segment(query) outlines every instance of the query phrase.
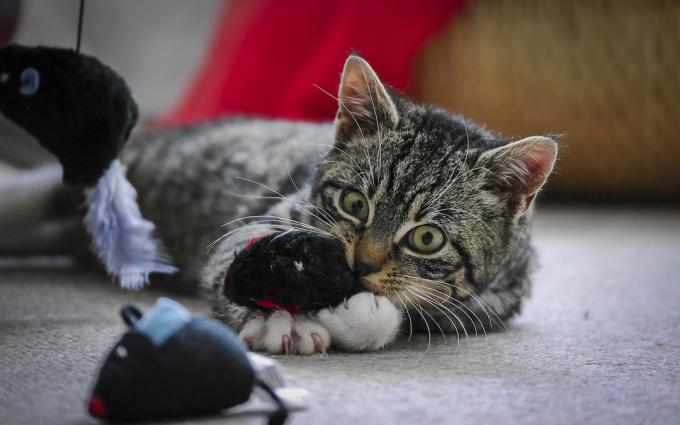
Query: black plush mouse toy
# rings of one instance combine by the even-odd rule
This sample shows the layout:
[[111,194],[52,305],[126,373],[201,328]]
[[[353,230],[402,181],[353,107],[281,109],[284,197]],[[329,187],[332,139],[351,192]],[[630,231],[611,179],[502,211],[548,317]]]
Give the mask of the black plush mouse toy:
[[78,53],[74,50],[41,46],[31,47],[12,44],[0,49],[0,109],[2,113],[36,138],[42,146],[56,156],[62,165],[64,182],[74,185],[93,186],[116,157],[137,121],[138,109],[126,83],[116,72],[93,57]]
[[94,57],[81,54],[71,49],[47,47],[29,47],[13,44],[0,48],[0,112],[36,138],[43,147],[56,156],[62,166],[64,183],[84,188],[87,199],[87,213],[84,219],[84,225],[92,237],[93,247],[111,275],[117,277],[124,288],[139,289],[147,283],[151,273],[173,273],[177,270],[169,265],[152,235],[154,225],[143,218],[136,201],[136,192],[125,176],[125,168],[117,158],[137,121],[137,106],[126,83],[117,73]]
[[192,315],[180,304],[168,298],[160,298],[144,316],[135,306],[126,306],[121,311],[122,317],[130,328],[115,345],[104,362],[88,403],[88,409],[91,415],[98,418],[113,421],[153,420],[211,413],[247,402],[255,386],[262,388],[276,403],[277,409],[270,417],[269,424],[275,425],[284,423],[288,413],[284,404],[267,384],[258,378],[242,344],[230,329],[216,320],[204,316]]
[[237,255],[227,271],[224,288],[224,295],[237,304],[262,310],[285,309],[292,313],[312,311],[335,306],[355,294],[366,290],[352,270],[348,267],[343,246],[337,239],[313,232],[296,230],[272,234],[262,238],[252,240]]

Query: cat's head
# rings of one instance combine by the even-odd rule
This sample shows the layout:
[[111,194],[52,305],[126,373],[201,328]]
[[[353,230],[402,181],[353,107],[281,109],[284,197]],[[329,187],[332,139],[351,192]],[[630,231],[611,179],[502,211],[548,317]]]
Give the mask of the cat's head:
[[510,142],[446,111],[415,104],[387,89],[367,62],[354,54],[347,59],[340,83],[339,106],[335,122],[335,143],[315,175],[311,199],[321,211],[315,224],[324,227],[343,240],[348,264],[362,276],[363,283],[372,291],[407,305],[422,299],[442,300],[450,296],[465,299],[484,289],[498,273],[502,265],[521,244],[526,245],[527,221],[532,201],[551,171],[556,158],[557,145],[551,138],[533,137]]

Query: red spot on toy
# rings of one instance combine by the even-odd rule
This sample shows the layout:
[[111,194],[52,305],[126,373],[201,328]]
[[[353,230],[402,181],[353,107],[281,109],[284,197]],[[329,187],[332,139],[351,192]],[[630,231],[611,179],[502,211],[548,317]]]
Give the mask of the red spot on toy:
[[102,418],[108,416],[108,410],[105,404],[102,399],[95,395],[90,398],[88,409],[89,407],[89,413],[93,416]]
[[270,300],[256,300],[256,305],[261,308],[267,310],[277,310],[282,309],[282,306]]
[[252,245],[261,239],[263,238],[261,237],[255,237],[249,240],[249,241],[245,243],[244,248],[246,248]]
[[294,314],[298,313],[302,310],[302,306],[298,304],[286,305],[281,305],[271,300],[257,300],[256,305],[260,308],[266,310],[287,310],[290,314]]
[[294,314],[298,313],[302,310],[302,306],[298,304],[295,304],[291,305],[285,306],[285,308],[290,314]]

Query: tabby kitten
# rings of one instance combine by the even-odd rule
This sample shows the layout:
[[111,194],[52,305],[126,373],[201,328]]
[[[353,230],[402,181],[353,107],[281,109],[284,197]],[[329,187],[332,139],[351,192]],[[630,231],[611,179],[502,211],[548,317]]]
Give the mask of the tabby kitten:
[[[251,348],[270,352],[307,353],[324,351],[330,344],[349,350],[375,350],[391,342],[402,324],[406,329],[462,333],[495,329],[520,310],[522,298],[529,293],[533,253],[530,243],[529,224],[532,213],[532,201],[550,173],[556,158],[557,144],[547,137],[530,137],[512,143],[456,115],[438,109],[417,105],[387,89],[364,59],[353,55],[347,59],[341,79],[337,115],[334,125],[255,120],[233,120],[172,133],[154,134],[133,141],[124,154],[132,181],[138,189],[144,214],[157,223],[160,237],[188,281],[200,274],[203,285],[211,294],[215,315],[234,327]],[[341,305],[312,314],[292,316],[283,310],[264,315],[232,304],[223,293],[224,274],[239,243],[256,234],[291,228],[309,229],[337,238],[344,244],[348,265],[360,274],[370,293],[357,294]]]

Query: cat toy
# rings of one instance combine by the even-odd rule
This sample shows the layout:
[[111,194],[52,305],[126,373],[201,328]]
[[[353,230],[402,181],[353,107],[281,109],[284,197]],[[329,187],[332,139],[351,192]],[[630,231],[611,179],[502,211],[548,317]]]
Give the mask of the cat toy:
[[292,313],[316,311],[328,307],[334,307],[353,295],[366,290],[346,263],[344,247],[337,239],[306,231],[288,231],[250,240],[236,256],[226,272],[224,288],[224,295],[235,303],[254,309],[265,310],[284,309]]
[[13,44],[0,48],[0,112],[37,139],[42,146],[57,157],[63,169],[63,182],[84,189],[88,205],[83,224],[92,237],[94,249],[110,274],[118,278],[122,288],[138,289],[148,283],[150,273],[174,273],[178,270],[169,264],[152,235],[155,226],[143,218],[136,200],[136,191],[126,178],[125,168],[117,158],[137,121],[138,115],[137,106],[125,81],[112,69],[93,57],[81,54],[80,49],[84,0],[81,0],[76,50],[41,46],[29,47]]
[[284,423],[288,415],[287,407],[272,388],[257,374],[237,336],[228,327],[213,319],[198,315],[192,315],[180,304],[168,298],[159,298],[152,308],[144,315],[134,306],[129,305],[122,308],[121,315],[129,329],[111,350],[101,368],[88,403],[88,409],[91,416],[110,421],[154,420],[212,413],[244,403],[249,399],[255,387],[263,389],[274,401],[276,409],[269,417],[269,425],[279,425]]

